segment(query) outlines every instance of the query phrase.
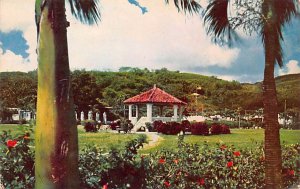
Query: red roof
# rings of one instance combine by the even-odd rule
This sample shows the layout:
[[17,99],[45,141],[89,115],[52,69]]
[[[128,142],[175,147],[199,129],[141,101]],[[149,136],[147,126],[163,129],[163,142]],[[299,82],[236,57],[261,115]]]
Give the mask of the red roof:
[[153,88],[147,91],[135,96],[128,99],[123,102],[127,104],[140,103],[152,103],[177,104],[181,104],[185,105],[188,104],[184,102],[171,95],[166,92],[155,86]]

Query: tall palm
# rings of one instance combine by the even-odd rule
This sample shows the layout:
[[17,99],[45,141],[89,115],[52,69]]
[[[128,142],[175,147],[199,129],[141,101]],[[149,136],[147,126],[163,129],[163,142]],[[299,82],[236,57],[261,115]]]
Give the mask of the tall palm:
[[[67,30],[68,24],[65,13],[65,0],[36,0],[36,22],[38,34],[38,80],[37,116],[36,141],[35,167],[36,181],[36,188],[70,188],[74,189],[79,188],[78,159],[78,139],[73,100],[72,91],[70,87],[70,80],[67,39]],[[97,8],[97,0],[69,0],[72,13],[83,23],[92,24],[100,20],[100,14]]]
[[[35,10],[36,14],[36,21],[38,37],[38,60],[39,64],[38,69],[38,90],[37,111],[36,146],[35,162],[36,188],[70,188],[74,189],[79,188],[78,159],[78,136],[74,111],[73,97],[71,87],[68,55],[67,32],[68,23],[66,19],[65,10],[65,0],[36,0]],[[100,13],[97,7],[98,0],[68,0],[72,14],[78,19],[84,23],[89,24],[97,23],[100,19]],[[190,3],[189,0],[173,0],[178,9],[185,9],[191,12],[196,10],[200,7],[194,3]]]
[[214,37],[217,42],[228,42],[230,45],[236,36],[235,29],[242,28],[246,33],[250,34],[254,31],[258,31],[264,45],[265,57],[265,62],[263,86],[264,121],[265,131],[265,180],[266,188],[281,188],[282,184],[282,178],[281,174],[282,170],[280,138],[279,131],[277,103],[276,89],[274,75],[274,68],[276,63],[282,66],[283,53],[281,47],[281,41],[283,41],[282,29],[286,23],[290,22],[292,17],[298,14],[299,1],[293,0],[236,0],[232,3],[236,6],[235,13],[229,13],[230,0],[211,0],[206,10],[204,18],[204,22],[208,29],[208,34]]

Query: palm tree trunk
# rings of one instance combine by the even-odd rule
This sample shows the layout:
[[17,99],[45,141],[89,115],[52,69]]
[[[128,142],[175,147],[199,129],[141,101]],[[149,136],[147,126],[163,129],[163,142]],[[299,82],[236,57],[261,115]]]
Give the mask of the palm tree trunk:
[[35,162],[36,188],[40,189],[57,189],[70,188],[74,189],[78,188],[79,179],[78,168],[78,139],[76,123],[74,111],[73,97],[70,86],[71,86],[70,79],[67,41],[65,7],[65,1],[59,0],[47,0],[41,8],[41,17],[38,25],[39,29],[38,44],[38,60],[39,64],[38,73],[38,89],[37,112],[37,124],[35,140],[36,146]]
[[263,92],[264,114],[265,138],[265,183],[267,189],[277,189],[282,188],[282,183],[281,172],[282,170],[281,166],[281,162],[282,164],[281,155],[280,134],[279,134],[278,111],[277,101],[276,88],[274,76],[275,57],[274,42],[276,37],[274,34],[275,32],[272,24],[266,23],[270,25],[267,28],[267,34],[265,37],[265,65],[263,87]]

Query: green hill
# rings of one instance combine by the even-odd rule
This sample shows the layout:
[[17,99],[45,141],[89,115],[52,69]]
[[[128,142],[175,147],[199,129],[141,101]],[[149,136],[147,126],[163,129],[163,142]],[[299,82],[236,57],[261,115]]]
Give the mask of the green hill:
[[[126,99],[149,89],[155,84],[159,87],[167,92],[188,103],[191,109],[196,105],[195,98],[192,94],[196,92],[197,87],[201,86],[204,91],[204,95],[198,97],[197,102],[205,104],[205,109],[218,110],[224,110],[225,108],[235,110],[240,107],[245,110],[254,110],[263,107],[262,101],[261,82],[253,84],[245,83],[240,83],[236,81],[227,81],[211,76],[206,76],[190,73],[181,73],[178,71],[171,71],[164,69],[149,71],[148,69],[130,68],[121,68],[119,72],[106,72],[77,70],[72,73],[72,85],[74,93],[75,102],[78,109],[86,110],[91,108],[91,105],[100,104],[103,106],[110,106],[122,109],[123,105],[122,102]],[[36,71],[27,73],[17,72],[4,72],[0,73],[0,106],[5,107],[31,107],[34,105],[33,101],[36,97]],[[286,100],[287,109],[300,109],[300,74],[294,74],[281,76],[276,78],[277,91],[280,111],[284,111],[284,104]]]

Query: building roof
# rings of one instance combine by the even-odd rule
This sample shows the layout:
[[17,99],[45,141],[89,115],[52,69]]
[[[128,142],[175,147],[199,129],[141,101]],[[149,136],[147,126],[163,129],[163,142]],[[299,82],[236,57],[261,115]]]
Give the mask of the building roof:
[[184,102],[171,95],[164,91],[154,85],[155,86],[151,89],[147,91],[135,96],[128,99],[124,101],[125,104],[129,104],[146,103],[167,104],[179,104],[184,105],[188,104]]

